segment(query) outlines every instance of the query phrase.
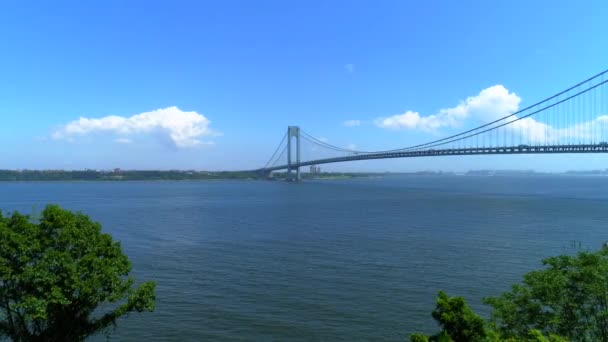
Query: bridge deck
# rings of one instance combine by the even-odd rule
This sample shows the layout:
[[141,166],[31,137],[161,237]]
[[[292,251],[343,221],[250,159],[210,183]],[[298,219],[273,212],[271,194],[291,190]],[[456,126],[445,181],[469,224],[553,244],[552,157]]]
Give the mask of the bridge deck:
[[[291,164],[291,168],[340,162],[362,160],[419,157],[446,156],[480,155],[509,154],[545,154],[568,153],[608,153],[608,143],[603,142],[596,144],[564,145],[524,145],[501,147],[481,147],[438,149],[399,151],[358,154],[348,156],[313,160]],[[286,164],[268,168],[259,169],[258,171],[267,172],[288,169],[289,165]]]

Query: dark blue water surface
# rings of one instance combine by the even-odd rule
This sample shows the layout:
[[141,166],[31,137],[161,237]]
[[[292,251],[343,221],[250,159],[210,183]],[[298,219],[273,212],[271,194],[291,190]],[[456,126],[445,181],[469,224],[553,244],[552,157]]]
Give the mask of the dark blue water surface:
[[154,313],[136,314],[120,320],[111,340],[164,341],[188,340],[241,341],[367,341],[371,340],[400,341],[413,331],[432,332],[436,327],[430,316],[438,289],[463,296],[483,315],[489,311],[481,303],[481,297],[500,294],[529,270],[540,267],[540,258],[572,251],[571,241],[575,240],[585,248],[598,248],[608,237],[608,177],[532,176],[528,177],[389,176],[385,177],[292,183],[257,181],[159,182],[76,182],[0,183],[0,207],[5,211],[39,211],[48,203],[57,203],[69,209],[81,210],[103,224],[104,230],[122,242],[123,249],[133,262],[134,274],[139,280],[157,280],[157,308]]

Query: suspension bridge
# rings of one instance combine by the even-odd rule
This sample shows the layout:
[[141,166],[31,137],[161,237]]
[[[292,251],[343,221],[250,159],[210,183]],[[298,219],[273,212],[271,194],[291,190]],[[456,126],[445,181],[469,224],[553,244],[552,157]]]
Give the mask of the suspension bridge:
[[255,171],[267,177],[274,171],[286,170],[291,180],[300,180],[300,167],[350,161],[395,158],[479,155],[582,153],[608,153],[608,79],[608,69],[541,101],[471,129],[442,138],[406,147],[388,150],[374,151],[363,151],[336,146],[313,136],[296,126],[290,126],[265,166]]

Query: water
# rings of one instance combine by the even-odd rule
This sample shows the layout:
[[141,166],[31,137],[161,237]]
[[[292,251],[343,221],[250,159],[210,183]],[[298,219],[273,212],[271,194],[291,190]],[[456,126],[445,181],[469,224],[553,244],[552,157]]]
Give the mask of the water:
[[118,328],[111,336],[112,340],[183,341],[335,341],[401,341],[413,331],[433,332],[436,326],[430,316],[437,290],[464,296],[479,313],[487,314],[487,308],[481,304],[481,297],[499,294],[521,279],[522,274],[540,266],[540,258],[572,251],[571,240],[579,241],[584,248],[598,248],[608,237],[606,226],[608,219],[608,177],[539,176],[535,177],[390,176],[382,178],[321,181],[310,181],[299,184],[260,181],[0,183],[0,209],[30,212],[42,209],[46,203],[57,203],[67,208],[87,213],[120,241],[134,265],[134,275],[140,280],[157,280],[157,310],[153,313],[135,314],[119,321]]

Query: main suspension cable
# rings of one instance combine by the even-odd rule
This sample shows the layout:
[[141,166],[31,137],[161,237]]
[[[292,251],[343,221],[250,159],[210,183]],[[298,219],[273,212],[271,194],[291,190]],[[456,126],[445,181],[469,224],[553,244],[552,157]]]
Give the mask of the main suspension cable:
[[599,77],[603,77],[608,73],[607,69],[552,96],[528,106],[522,109],[480,126],[443,138],[421,144],[409,146],[409,147],[388,150],[370,151],[360,151],[344,149],[321,141],[302,131],[305,134],[310,138],[315,140],[316,143],[338,151],[353,153],[374,154],[397,152],[436,146],[442,145],[475,136],[499,128],[528,117],[553,107],[599,86],[607,82],[602,80],[601,83],[568,97],[565,99],[554,103],[541,109],[502,124],[494,126],[474,134],[469,134],[493,125],[527,111],[533,108],[555,99],[560,96],[574,89]]
[[277,153],[278,152],[285,141],[287,136],[287,133],[285,133],[281,141],[268,161],[265,165],[264,168],[267,168],[268,166],[272,161]]

